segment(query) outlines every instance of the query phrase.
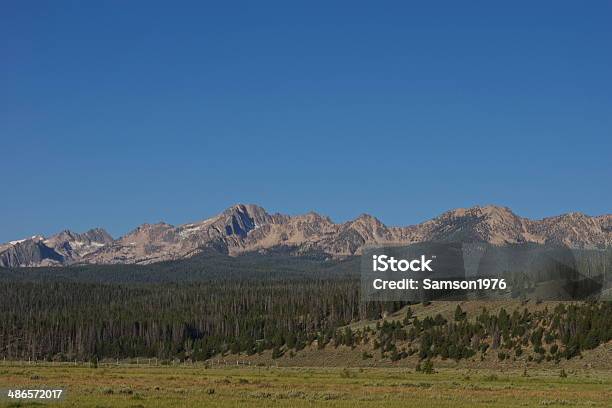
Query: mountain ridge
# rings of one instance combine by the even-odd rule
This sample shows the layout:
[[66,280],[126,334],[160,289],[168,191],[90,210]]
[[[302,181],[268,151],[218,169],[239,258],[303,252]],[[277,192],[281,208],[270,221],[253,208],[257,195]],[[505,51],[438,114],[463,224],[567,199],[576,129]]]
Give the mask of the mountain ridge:
[[509,207],[491,205],[452,209],[422,223],[408,226],[388,226],[372,215],[363,214],[352,220],[335,224],[329,217],[313,212],[293,216],[277,213],[271,214],[256,204],[236,204],[213,217],[196,222],[176,226],[163,222],[141,225],[115,240],[103,229],[95,228],[81,234],[66,230],[47,238],[38,235],[26,239],[0,244],[0,267],[23,267],[86,264],[114,264],[129,263],[143,264],[187,258],[209,249],[235,256],[250,252],[265,252],[281,247],[290,248],[292,254],[298,256],[314,252],[333,258],[357,255],[365,245],[379,245],[408,244],[426,241],[486,242],[497,245],[532,242],[542,244],[550,243],[576,248],[607,248],[612,246],[612,215],[591,216],[575,212],[534,220],[516,215]]

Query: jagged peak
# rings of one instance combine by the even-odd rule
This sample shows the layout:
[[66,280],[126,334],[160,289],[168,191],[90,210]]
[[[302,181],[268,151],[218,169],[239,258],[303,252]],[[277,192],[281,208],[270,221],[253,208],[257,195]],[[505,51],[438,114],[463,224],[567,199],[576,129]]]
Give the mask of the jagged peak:
[[606,218],[606,216],[599,216],[593,217],[586,214],[578,211],[574,211],[553,216],[545,217],[540,220],[541,222],[550,223],[569,221],[580,220],[602,220]]
[[226,209],[222,214],[233,214],[237,212],[241,213],[256,214],[263,214],[268,215],[267,211],[262,207],[258,205],[254,204],[247,204],[239,203],[231,206]]
[[65,229],[63,230],[54,236],[55,237],[61,237],[66,236],[72,238],[76,237],[79,234],[69,229]]
[[309,212],[299,215],[295,216],[295,218],[299,218],[301,219],[308,220],[323,221],[332,224],[333,222],[330,217],[326,216],[324,216],[314,211],[309,211]]
[[44,236],[40,235],[34,235],[27,238],[26,238],[10,241],[3,245],[15,246],[13,245],[17,245],[26,242],[32,241],[36,242],[45,240]]
[[98,242],[109,243],[113,241],[114,239],[104,228],[96,227],[91,229],[90,229],[83,234],[89,238]]
[[349,221],[349,224],[360,223],[374,223],[378,225],[383,225],[383,223],[377,218],[371,215],[366,213],[363,213],[351,221]]
[[490,204],[482,206],[478,205],[466,208],[458,208],[444,212],[441,216],[436,218],[446,218],[450,217],[455,218],[470,216],[476,216],[480,217],[485,216],[503,216],[518,217],[509,207]]
[[139,233],[161,228],[168,229],[174,228],[174,226],[170,224],[160,221],[161,222],[153,223],[144,223],[138,226],[134,229],[127,233],[124,237],[127,236],[133,235]]
[[253,204],[235,204],[224,211],[221,215],[217,217],[216,224],[223,229],[228,236],[233,236],[246,237],[249,232],[265,223],[271,222],[271,217],[263,207]]
[[[238,254],[257,249],[286,245],[325,251],[332,256],[344,256],[358,253],[364,242],[393,243],[447,239],[472,241],[477,240],[499,244],[521,242],[563,242],[574,247],[607,247],[612,243],[612,215],[590,217],[580,212],[574,212],[540,220],[532,220],[515,215],[508,207],[493,205],[476,206],[451,210],[431,220],[408,227],[388,227],[375,217],[365,213],[352,220],[336,224],[328,217],[313,211],[300,215],[270,214],[260,205],[238,203],[207,220],[175,227],[164,222],[152,224],[146,223],[115,241],[102,228],[94,228],[80,235],[68,229],[38,244],[34,238],[12,242],[24,241],[24,248],[43,244],[63,251],[65,241],[77,241],[75,248],[83,248],[87,251],[98,245],[100,250],[77,253],[75,257],[64,259],[65,263],[82,261],[93,263],[134,262],[153,262],[191,256],[202,246],[215,242],[223,246],[232,254]],[[0,254],[11,248],[10,244],[0,245]]]
[[513,214],[512,210],[508,207],[507,206],[503,206],[492,204],[486,204],[488,205],[480,206],[476,206],[476,208],[480,208],[483,212],[500,212],[511,213]]
[[63,241],[84,240],[89,240],[101,243],[108,243],[113,241],[113,237],[105,230],[101,228],[97,227],[89,230],[83,233],[78,233],[74,231],[69,229],[65,229],[58,233],[47,238],[44,242],[50,243]]

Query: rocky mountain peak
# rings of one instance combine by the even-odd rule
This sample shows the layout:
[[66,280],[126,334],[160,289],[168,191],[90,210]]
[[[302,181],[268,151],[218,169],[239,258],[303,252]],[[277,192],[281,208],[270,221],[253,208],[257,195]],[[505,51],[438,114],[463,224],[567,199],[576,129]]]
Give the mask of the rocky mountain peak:
[[367,223],[372,223],[376,224],[381,223],[377,218],[371,215],[366,213],[362,213],[351,222],[356,223],[356,222]]
[[64,240],[69,240],[76,239],[76,238],[78,234],[70,230],[66,229],[67,230],[64,230],[52,237],[50,238],[54,238]]
[[113,242],[113,238],[105,229],[101,228],[94,228],[82,234],[92,241],[101,243],[108,244]]
[[476,206],[468,208],[459,208],[448,211],[436,218],[486,218],[509,219],[515,219],[517,216],[507,207],[492,205],[488,205],[484,206]]
[[176,226],[161,222],[154,224],[144,224],[115,241],[105,230],[96,228],[81,234],[66,230],[47,239],[33,237],[0,245],[0,266],[36,266],[81,263],[148,263],[190,257],[204,250],[212,249],[234,256],[254,251],[271,250],[275,248],[290,248],[295,255],[317,252],[330,257],[341,257],[359,254],[363,247],[370,245],[405,244],[428,241],[486,242],[499,245],[527,242],[559,244],[579,248],[609,248],[612,244],[612,214],[593,217],[580,213],[571,213],[539,220],[532,220],[518,216],[506,207],[491,205],[450,210],[429,221],[406,227],[388,227],[378,219],[368,214],[363,214],[351,221],[336,224],[329,218],[313,212],[295,216],[269,213],[261,207],[253,204],[236,204],[213,217],[198,222]]
[[158,240],[167,240],[172,238],[174,234],[173,234],[175,227],[164,222],[159,222],[154,224],[145,223],[140,225],[136,229],[121,237],[119,241],[131,245],[146,244]]
[[368,241],[373,241],[375,242],[380,239],[390,240],[391,236],[387,227],[377,218],[368,214],[361,214],[355,219],[346,224],[348,227],[357,231]]
[[248,232],[259,226],[272,222],[272,218],[262,207],[252,204],[238,204],[229,208],[223,212],[218,221],[221,225],[228,236],[236,235],[243,238],[247,236]]

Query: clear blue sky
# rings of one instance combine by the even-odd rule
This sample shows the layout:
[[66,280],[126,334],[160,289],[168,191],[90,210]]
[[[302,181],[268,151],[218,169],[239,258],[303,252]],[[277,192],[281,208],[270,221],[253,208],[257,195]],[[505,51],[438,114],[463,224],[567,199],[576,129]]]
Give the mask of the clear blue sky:
[[0,241],[69,228],[79,231],[100,225],[117,237],[143,222],[182,223],[206,218],[237,202],[255,202],[271,210],[292,214],[315,210],[341,222],[368,211],[392,226],[417,223],[451,208],[491,203],[509,206],[520,215],[538,218],[576,210],[595,215],[612,211],[612,1],[433,2],[185,2],[117,1],[81,2],[4,0],[0,16],[0,169],[3,179],[0,197]]

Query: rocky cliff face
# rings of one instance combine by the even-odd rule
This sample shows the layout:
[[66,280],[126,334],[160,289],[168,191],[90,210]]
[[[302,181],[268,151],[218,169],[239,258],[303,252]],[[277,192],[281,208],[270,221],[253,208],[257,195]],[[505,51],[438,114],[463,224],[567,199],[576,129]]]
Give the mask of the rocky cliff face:
[[27,239],[9,242],[0,246],[0,267],[37,266],[48,266],[68,264],[80,261],[84,257],[113,242],[113,238],[103,229],[96,228],[81,234],[66,230],[61,232],[46,239],[41,236],[34,236]]
[[117,240],[113,240],[104,230],[95,229],[82,234],[65,231],[47,239],[39,236],[0,245],[0,267],[59,265],[81,263],[149,263],[190,257],[208,248],[234,256],[253,251],[269,251],[280,247],[288,249],[297,256],[314,252],[331,257],[341,257],[359,254],[363,247],[368,245],[405,244],[427,241],[487,242],[498,245],[529,242],[558,244],[576,248],[603,248],[612,246],[612,214],[592,218],[579,212],[537,220],[519,217],[506,207],[488,206],[452,210],[421,224],[405,227],[388,227],[374,217],[364,214],[352,221],[336,224],[328,218],[315,213],[293,216],[270,214],[259,206],[239,204],[231,207],[215,217],[195,223],[173,226],[165,223],[144,224]]

